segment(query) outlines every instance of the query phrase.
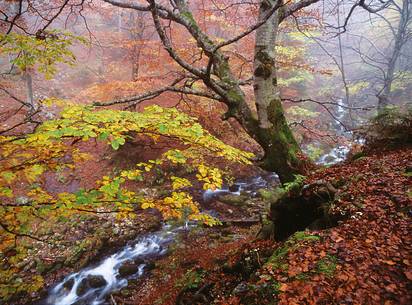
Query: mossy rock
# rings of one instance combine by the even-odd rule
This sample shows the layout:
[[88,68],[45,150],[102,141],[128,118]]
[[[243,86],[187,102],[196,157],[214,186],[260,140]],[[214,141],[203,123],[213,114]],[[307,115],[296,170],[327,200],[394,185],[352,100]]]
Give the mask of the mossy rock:
[[249,196],[240,194],[242,195],[227,194],[219,197],[219,201],[220,201],[226,204],[239,207],[247,206],[248,202]]

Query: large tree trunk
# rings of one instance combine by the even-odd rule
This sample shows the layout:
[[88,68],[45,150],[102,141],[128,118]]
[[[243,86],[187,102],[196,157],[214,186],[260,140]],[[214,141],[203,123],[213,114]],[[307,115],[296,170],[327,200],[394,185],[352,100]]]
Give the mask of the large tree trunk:
[[[228,108],[225,118],[233,117],[239,122],[249,135],[261,145],[265,153],[259,164],[263,169],[277,173],[282,183],[293,181],[296,174],[305,174],[309,163],[306,159],[302,158],[302,153],[285,118],[277,82],[275,59],[275,48],[278,28],[280,22],[279,13],[275,12],[264,25],[259,28],[256,33],[256,43],[254,63],[254,89],[257,114],[247,104],[244,92],[240,89],[239,81],[232,72],[226,56],[220,51],[214,52],[213,63],[213,72],[224,84],[226,104]],[[188,17],[188,22],[193,23],[193,31],[196,31],[195,37],[199,36],[199,41],[204,44],[205,49],[213,48],[212,42],[206,37],[200,37],[205,34],[200,32],[193,18]],[[277,0],[261,0],[259,19],[263,20],[272,7],[277,4]],[[175,0],[182,15],[191,16],[185,0]],[[206,78],[205,85],[209,87],[211,85]]]
[[[254,65],[254,85],[255,101],[258,114],[258,128],[252,132],[258,142],[263,147],[265,154],[262,165],[266,169],[277,172],[282,182],[288,182],[294,180],[294,175],[306,172],[307,161],[301,159],[302,154],[300,148],[293,135],[284,115],[277,79],[276,58],[276,52],[275,48],[277,40],[277,35],[280,22],[280,13],[278,9],[264,25],[257,29],[256,34]],[[279,0],[261,1],[259,12],[259,20],[263,19],[271,8],[276,5]]]

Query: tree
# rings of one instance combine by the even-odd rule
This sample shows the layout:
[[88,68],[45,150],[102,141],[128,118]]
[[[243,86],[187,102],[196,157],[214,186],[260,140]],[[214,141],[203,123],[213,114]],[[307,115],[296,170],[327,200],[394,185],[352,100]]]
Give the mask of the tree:
[[399,15],[399,19],[397,27],[396,29],[392,23],[382,16],[382,17],[388,25],[393,35],[393,43],[392,50],[389,50],[388,59],[386,65],[386,72],[383,73],[383,87],[381,91],[378,95],[378,109],[381,110],[387,106],[390,102],[391,93],[392,89],[392,85],[396,77],[395,69],[399,59],[402,55],[403,49],[408,40],[412,39],[412,32],[411,28],[412,24],[412,3],[408,0],[403,0],[398,3],[395,1],[391,1],[391,6]]
[[[214,41],[211,36],[201,29],[188,2],[183,0],[172,1],[171,5],[167,6],[156,0],[149,0],[147,5],[139,4],[133,4],[115,0],[103,0],[116,6],[150,13],[158,35],[170,57],[184,70],[185,76],[177,80],[170,86],[151,92],[149,96],[156,96],[166,91],[173,91],[196,95],[205,96],[223,103],[228,107],[223,119],[235,118],[252,138],[261,145],[264,151],[264,157],[259,161],[262,168],[277,172],[282,182],[293,181],[295,175],[306,171],[309,163],[303,156],[284,115],[279,90],[275,63],[276,57],[275,49],[279,25],[288,17],[318,0],[306,0],[286,4],[282,1],[265,0],[259,2],[259,6],[257,22],[243,32],[232,38],[221,42]],[[257,114],[248,104],[241,86],[250,81],[239,79],[234,73],[229,61],[229,57],[224,53],[224,48],[238,41],[256,30],[256,34],[253,69],[254,73],[253,84]],[[180,55],[174,47],[163,23],[165,21],[170,22],[183,27],[207,57],[206,65],[201,67],[191,64]],[[185,79],[190,79],[201,82],[204,86],[203,90],[194,89],[177,85]],[[106,105],[137,101],[148,98],[146,94],[104,104]]]
[[[380,112],[390,104],[393,98],[392,94],[394,81],[401,79],[409,67],[400,65],[400,59],[408,57],[406,49],[406,45],[411,41],[412,35],[411,27],[412,23],[412,3],[408,0],[388,0],[386,1],[372,1],[369,6],[365,4],[365,1],[359,1],[350,11],[349,18],[356,6],[362,6],[370,15],[365,21],[371,22],[378,31],[368,30],[356,35],[359,40],[359,47],[351,47],[359,56],[364,64],[377,71],[381,76],[375,76],[374,82],[379,84],[376,95],[378,99],[377,107]],[[345,31],[349,22],[347,18],[343,27]]]

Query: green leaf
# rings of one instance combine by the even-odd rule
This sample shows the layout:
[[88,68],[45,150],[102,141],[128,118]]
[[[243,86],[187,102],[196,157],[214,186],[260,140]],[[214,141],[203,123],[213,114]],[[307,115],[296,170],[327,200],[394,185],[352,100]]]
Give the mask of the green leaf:
[[118,138],[114,139],[111,143],[111,145],[114,150],[118,150],[120,146],[121,145],[125,144],[125,139],[123,138]]

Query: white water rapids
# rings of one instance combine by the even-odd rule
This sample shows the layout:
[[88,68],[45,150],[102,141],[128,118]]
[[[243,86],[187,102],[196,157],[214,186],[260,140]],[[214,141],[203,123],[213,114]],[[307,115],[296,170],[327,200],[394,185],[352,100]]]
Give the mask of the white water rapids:
[[[143,275],[147,266],[145,259],[149,258],[153,260],[165,254],[169,245],[181,231],[189,229],[189,225],[173,229],[166,224],[160,231],[151,234],[147,234],[121,249],[95,266],[84,269],[77,273],[74,273],[68,276],[50,290],[47,299],[38,305],[94,305],[109,304],[106,300],[107,296],[114,292],[126,287],[129,279],[137,278]],[[236,182],[231,186],[213,191],[209,190],[204,193],[203,199],[205,202],[221,194],[230,194],[239,195],[244,192],[252,196],[256,195],[256,191],[261,188],[265,188],[278,183],[278,177],[274,174],[267,174],[269,175],[256,177],[240,182]],[[131,262],[139,266],[134,273],[124,277],[119,270],[124,264]]]
[[[47,299],[37,304],[40,305],[96,305],[109,304],[106,299],[110,294],[127,286],[130,279],[135,279],[142,276],[145,272],[148,266],[147,258],[152,261],[166,253],[168,246],[180,232],[189,229],[189,225],[173,229],[170,225],[165,225],[162,229],[157,232],[144,235],[105,259],[93,267],[88,267],[78,272],[68,276],[50,290]],[[246,193],[253,197],[257,195],[257,189],[273,187],[279,183],[278,176],[272,172],[264,176],[259,176],[236,182],[230,186],[226,186],[221,189],[204,191],[203,196],[203,201],[206,202],[221,195],[228,194],[239,195],[242,193]],[[126,276],[119,271],[123,265],[130,263],[135,267],[134,272],[128,272]],[[210,214],[214,214],[212,210]]]
[[[107,295],[128,285],[128,279],[141,277],[147,265],[144,261],[145,258],[153,259],[166,253],[168,244],[173,241],[174,237],[181,231],[185,229],[184,227],[177,228],[172,230],[170,226],[164,226],[161,230],[155,233],[146,235],[136,240],[134,244],[126,246],[116,253],[108,257],[94,267],[88,268],[68,276],[61,282],[51,289],[48,297],[43,304],[64,305],[70,305],[74,304],[79,305],[96,305],[105,304]],[[124,278],[118,273],[123,263],[138,260],[136,272]],[[91,278],[97,280],[93,285]]]

